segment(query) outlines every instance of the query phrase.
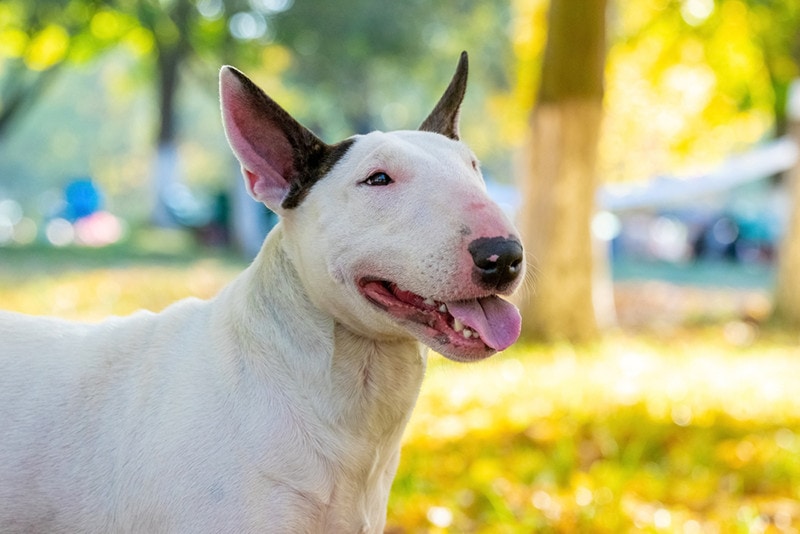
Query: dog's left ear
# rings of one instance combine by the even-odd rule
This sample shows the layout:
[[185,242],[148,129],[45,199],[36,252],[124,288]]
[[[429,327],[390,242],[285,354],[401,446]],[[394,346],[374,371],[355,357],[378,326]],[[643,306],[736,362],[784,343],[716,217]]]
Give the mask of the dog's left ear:
[[299,123],[241,72],[232,67],[226,66],[220,71],[220,93],[223,121],[229,144],[241,164],[247,188],[251,196],[276,212],[296,207],[319,178],[324,175],[333,163],[332,154],[341,156],[341,147],[328,145]]
[[445,92],[433,110],[420,126],[419,130],[427,131],[441,134],[455,140],[460,140],[459,123],[460,108],[465,94],[468,74],[468,56],[465,50],[461,55],[454,75]]

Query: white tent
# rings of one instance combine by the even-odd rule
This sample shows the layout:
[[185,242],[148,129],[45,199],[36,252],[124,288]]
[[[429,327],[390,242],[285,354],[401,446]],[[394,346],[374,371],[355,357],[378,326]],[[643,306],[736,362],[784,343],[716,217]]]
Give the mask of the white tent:
[[607,211],[618,212],[629,210],[649,208],[666,208],[697,200],[700,198],[729,190],[735,187],[771,176],[789,169],[795,164],[800,154],[796,144],[788,138],[782,138],[759,146],[748,152],[735,155],[726,160],[715,170],[707,174],[684,178],[668,177],[658,177],[642,183],[628,184],[610,184],[600,188],[597,195],[598,207]]
[[[797,146],[790,138],[785,137],[758,146],[748,152],[732,156],[721,164],[717,169],[707,174],[681,178],[660,176],[643,182],[604,185],[597,190],[597,205],[600,210],[619,212],[641,209],[657,209],[673,207],[729,190],[737,186],[763,179],[791,168],[800,156],[800,151]],[[520,207],[521,197],[516,187],[489,181],[487,185],[490,196],[503,207],[506,212],[513,216]]]

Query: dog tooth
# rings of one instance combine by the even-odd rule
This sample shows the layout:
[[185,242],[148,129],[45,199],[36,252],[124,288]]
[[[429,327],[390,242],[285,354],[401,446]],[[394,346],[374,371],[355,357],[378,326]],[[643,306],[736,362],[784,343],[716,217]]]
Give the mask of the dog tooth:
[[435,302],[431,297],[427,298],[423,301],[425,305],[430,306],[435,306]]
[[446,304],[442,303],[439,307],[438,310],[442,313],[446,313],[448,310]]
[[471,338],[473,334],[473,332],[468,328],[464,328],[464,329],[462,332],[463,337],[467,339]]
[[456,332],[460,332],[464,329],[464,325],[459,319],[455,318],[454,319],[453,328]]

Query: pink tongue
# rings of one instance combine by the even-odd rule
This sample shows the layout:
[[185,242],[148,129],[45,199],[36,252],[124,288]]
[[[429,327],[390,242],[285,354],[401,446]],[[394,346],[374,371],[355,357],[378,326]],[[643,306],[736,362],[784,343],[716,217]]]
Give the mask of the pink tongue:
[[512,304],[496,296],[491,296],[485,298],[453,302],[448,302],[447,307],[450,314],[472,329],[478,332],[484,343],[495,350],[504,350],[515,342],[519,336],[521,328],[521,319],[518,309]]

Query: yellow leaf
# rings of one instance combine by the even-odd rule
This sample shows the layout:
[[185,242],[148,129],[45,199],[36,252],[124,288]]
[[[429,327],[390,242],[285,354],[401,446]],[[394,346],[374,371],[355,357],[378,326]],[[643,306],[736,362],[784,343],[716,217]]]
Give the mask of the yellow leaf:
[[92,34],[99,39],[104,40],[109,40],[113,39],[119,35],[122,26],[120,18],[117,14],[111,11],[100,11],[93,16],[89,26]]
[[53,24],[51,24],[35,35],[31,41],[25,54],[25,62],[28,67],[33,70],[46,70],[62,60],[63,60],[68,50],[70,38],[68,33],[63,27]]
[[281,75],[291,64],[292,58],[290,50],[283,46],[275,44],[263,48],[262,55],[263,60],[262,64],[265,72],[271,75]]
[[17,58],[22,56],[28,43],[29,39],[27,35],[24,31],[14,28],[10,28],[0,31],[0,56],[11,57]]
[[123,40],[125,44],[134,54],[142,56],[147,54],[153,49],[154,41],[152,33],[144,28],[134,28],[126,34]]

